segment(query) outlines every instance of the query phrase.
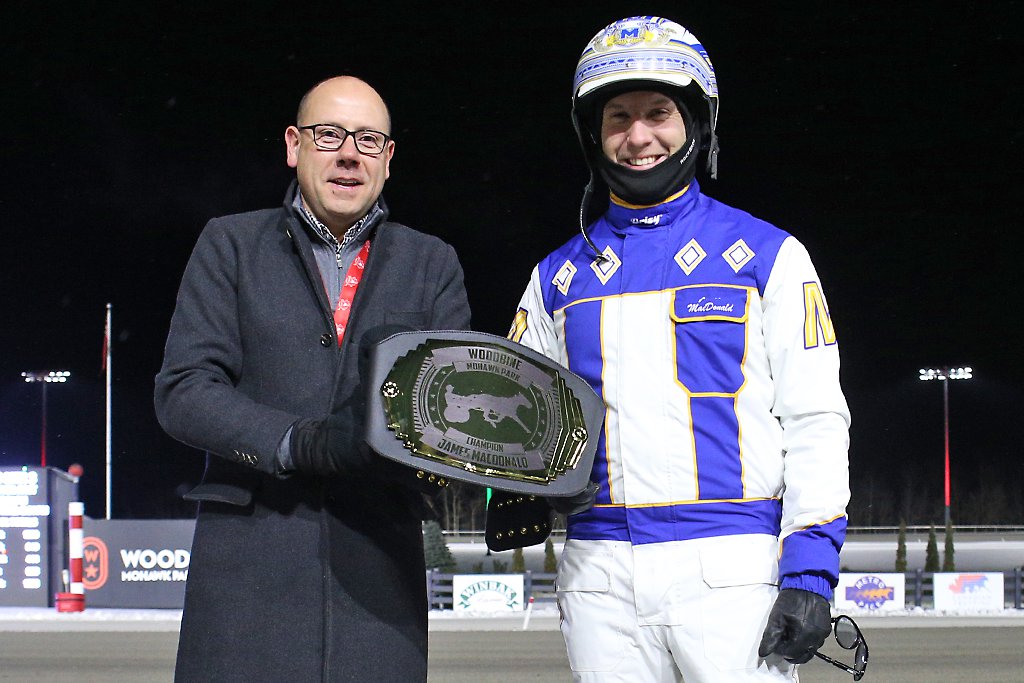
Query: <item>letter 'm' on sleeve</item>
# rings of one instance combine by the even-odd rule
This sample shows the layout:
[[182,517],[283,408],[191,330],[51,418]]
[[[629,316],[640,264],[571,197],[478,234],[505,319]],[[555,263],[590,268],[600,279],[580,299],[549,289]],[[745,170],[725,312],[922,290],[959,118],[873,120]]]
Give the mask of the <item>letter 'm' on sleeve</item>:
[[836,343],[836,335],[820,286],[816,281],[803,283],[805,313],[804,320],[804,349],[817,348],[820,344],[831,345]]
[[520,307],[515,316],[507,337],[512,341],[519,343],[528,328],[528,311],[524,308]]

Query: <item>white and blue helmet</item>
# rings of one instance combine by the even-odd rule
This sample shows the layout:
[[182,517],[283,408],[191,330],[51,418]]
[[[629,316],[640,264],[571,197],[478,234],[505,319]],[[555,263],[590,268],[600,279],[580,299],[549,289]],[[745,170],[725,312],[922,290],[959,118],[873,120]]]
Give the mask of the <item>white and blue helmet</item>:
[[[683,100],[702,127],[702,150],[706,158],[706,167],[712,178],[717,175],[718,144],[716,130],[719,97],[715,72],[707,52],[696,37],[681,25],[665,18],[650,16],[636,16],[614,22],[597,33],[584,50],[577,64],[573,82],[573,119],[578,131],[594,124],[598,105],[623,92],[651,87],[669,92]],[[589,131],[595,139],[600,131]]]

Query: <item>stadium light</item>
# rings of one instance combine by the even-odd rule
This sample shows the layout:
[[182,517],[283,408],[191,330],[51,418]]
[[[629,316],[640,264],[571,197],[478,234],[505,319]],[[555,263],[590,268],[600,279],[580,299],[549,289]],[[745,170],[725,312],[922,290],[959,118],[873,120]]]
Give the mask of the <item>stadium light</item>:
[[925,368],[920,369],[919,379],[923,381],[938,380],[943,384],[944,433],[945,458],[944,463],[944,491],[945,513],[945,524],[948,528],[951,523],[950,505],[951,501],[950,472],[949,409],[948,388],[950,380],[968,380],[973,378],[973,371],[971,367],[947,367]]
[[41,467],[46,468],[46,445],[47,423],[47,385],[55,383],[66,383],[72,374],[68,371],[60,370],[58,371],[22,372],[21,375],[26,383],[40,383],[42,391],[42,416],[41,439]]

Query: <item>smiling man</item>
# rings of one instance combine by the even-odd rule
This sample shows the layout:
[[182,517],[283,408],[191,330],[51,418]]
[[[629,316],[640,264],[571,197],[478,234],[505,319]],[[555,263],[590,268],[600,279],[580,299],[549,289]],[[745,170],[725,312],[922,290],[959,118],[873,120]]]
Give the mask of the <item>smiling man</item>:
[[[336,238],[342,239],[345,232],[358,220],[364,217],[377,200],[390,173],[390,161],[394,153],[394,142],[390,137],[390,118],[384,102],[372,88],[362,81],[354,78],[334,78],[319,84],[302,99],[297,116],[298,124],[288,127],[285,133],[288,166],[296,168],[303,207],[325,224]],[[349,131],[357,131],[350,144],[344,144]]]
[[[562,628],[575,681],[716,683],[796,680],[796,664],[808,661],[830,631],[830,599],[837,581],[849,499],[847,457],[849,414],[840,386],[837,342],[818,276],[804,247],[792,235],[704,195],[695,177],[699,158],[713,179],[717,174],[718,87],[709,57],[695,36],[677,23],[657,17],[634,17],[611,24],[594,37],[579,59],[574,83],[573,118],[591,175],[581,209],[581,233],[550,254],[534,269],[509,336],[563,364],[588,381],[606,404],[605,420],[591,477],[593,486],[576,498],[533,502],[535,514],[546,516],[548,504],[567,517],[567,537],[556,581]],[[523,512],[513,527],[534,528]]]
[[369,450],[364,440],[367,352],[377,342],[399,331],[469,328],[470,315],[460,263],[451,245],[391,221],[381,196],[395,148],[387,106],[372,87],[351,76],[321,81],[302,98],[295,124],[285,130],[286,159],[297,175],[280,208],[212,219],[201,234],[184,273],[155,390],[156,414],[172,437],[207,453],[203,481],[185,497],[199,502],[175,674],[175,681],[426,681],[427,622],[421,523],[437,486]]

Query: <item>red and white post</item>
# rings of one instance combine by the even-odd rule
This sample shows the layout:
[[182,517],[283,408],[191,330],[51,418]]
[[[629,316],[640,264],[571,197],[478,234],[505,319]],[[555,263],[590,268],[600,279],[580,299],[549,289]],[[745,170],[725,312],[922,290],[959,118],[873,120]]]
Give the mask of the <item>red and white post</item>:
[[69,578],[65,587],[68,592],[58,593],[56,597],[56,608],[58,612],[79,612],[85,610],[85,601],[83,579],[83,528],[84,504],[80,502],[70,502],[69,507],[68,540],[69,558]]

